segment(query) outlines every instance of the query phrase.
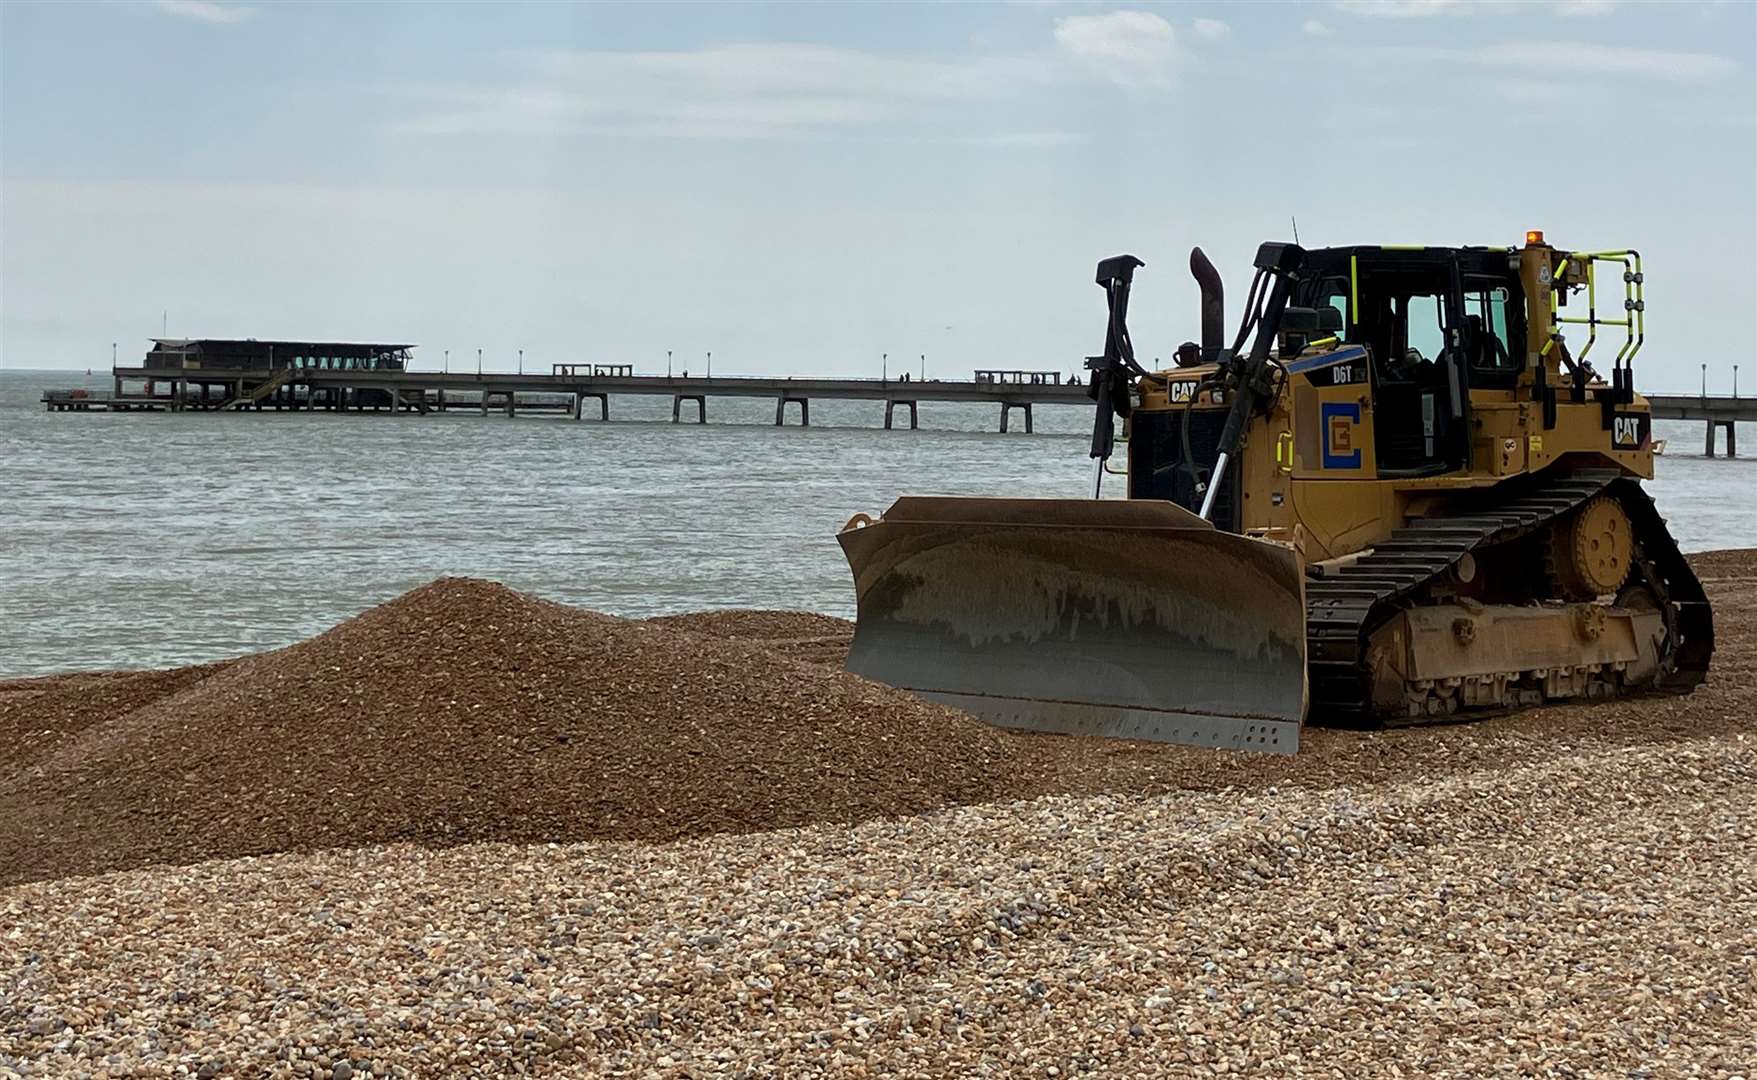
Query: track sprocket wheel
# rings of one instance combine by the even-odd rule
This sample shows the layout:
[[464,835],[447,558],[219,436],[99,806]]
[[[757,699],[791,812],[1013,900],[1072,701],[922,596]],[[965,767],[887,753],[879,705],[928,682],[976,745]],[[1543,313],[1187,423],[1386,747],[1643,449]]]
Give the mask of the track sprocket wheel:
[[1551,527],[1550,560],[1557,589],[1568,600],[1585,601],[1616,592],[1628,578],[1633,558],[1632,528],[1627,513],[1616,499],[1601,495],[1588,501],[1572,514]]

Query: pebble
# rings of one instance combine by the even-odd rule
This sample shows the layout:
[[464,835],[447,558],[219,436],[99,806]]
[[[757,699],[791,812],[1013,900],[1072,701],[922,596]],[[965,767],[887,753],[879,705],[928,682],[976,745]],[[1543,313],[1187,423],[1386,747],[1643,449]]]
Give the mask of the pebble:
[[[711,831],[674,840],[352,844],[13,882],[0,888],[0,1004],[0,1076],[222,1075],[288,1077],[848,1075],[1745,1076],[1757,1053],[1751,990],[1757,943],[1757,685],[1757,576],[1746,563],[1711,583],[1721,635],[1711,682],[1696,693],[1379,735],[1314,733],[1312,757],[1267,766],[1274,785],[1247,777],[1243,755],[1189,756],[1127,745],[1041,739],[1044,756],[1007,758],[1023,798],[971,800],[920,812],[753,831]],[[1070,782],[1072,747],[1087,755],[1092,785]],[[1149,771],[1177,778],[1172,789],[1134,782]]]
[[[47,1077],[226,1062],[226,1075],[286,1075],[290,1051],[311,1075],[348,1080],[381,1075],[446,1076],[490,1060],[522,1075],[944,1075],[1176,1075],[1220,1071],[1285,1076],[1479,1073],[1729,1075],[1757,1056],[1748,999],[1757,939],[1757,732],[1564,754],[1485,774],[1354,789],[1242,794],[1064,796],[955,808],[911,818],[649,844],[395,846],[277,855],[15,885],[0,892],[0,983],[37,1010],[0,1040],[0,1070]],[[299,897],[314,876],[349,930],[316,929]],[[181,1001],[157,988],[166,978],[217,990]],[[1032,912],[1010,937],[982,932],[1006,912]],[[80,1044],[43,1031],[78,1012]],[[1254,858],[1274,864],[1272,884],[1239,869]],[[1295,828],[1308,836],[1295,855],[1275,843]],[[573,927],[574,939],[555,944],[553,926]],[[540,970],[549,986],[509,976]]]

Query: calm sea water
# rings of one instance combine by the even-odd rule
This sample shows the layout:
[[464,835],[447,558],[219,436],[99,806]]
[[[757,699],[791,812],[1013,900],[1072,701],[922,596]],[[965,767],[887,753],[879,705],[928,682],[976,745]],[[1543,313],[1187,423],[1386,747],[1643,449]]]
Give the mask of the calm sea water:
[[[1039,407],[1035,435],[997,434],[998,406],[922,405],[923,431],[883,431],[881,402],[812,402],[812,428],[774,427],[772,401],[711,399],[708,425],[670,424],[668,398],[613,398],[611,424],[546,415],[230,414],[50,414],[37,402],[44,387],[109,388],[108,373],[0,371],[0,678],[64,670],[175,665],[288,644],[443,573],[486,577],[557,600],[633,617],[717,607],[795,608],[851,616],[854,590],[833,534],[854,511],[880,511],[900,492],[1078,497],[1089,493],[1088,407]],[[1740,461],[1703,460],[1700,425],[1661,423],[1657,434],[1672,441],[1651,488],[1687,551],[1757,544],[1757,441]]]

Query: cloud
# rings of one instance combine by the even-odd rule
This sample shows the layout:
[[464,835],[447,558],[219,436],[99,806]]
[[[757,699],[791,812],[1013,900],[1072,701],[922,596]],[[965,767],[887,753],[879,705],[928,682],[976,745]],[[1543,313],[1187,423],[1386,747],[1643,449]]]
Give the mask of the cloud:
[[1126,83],[1160,80],[1174,56],[1174,34],[1172,26],[1162,17],[1148,12],[1121,10],[1098,15],[1075,15],[1056,19],[1054,36],[1061,48],[1075,60],[1100,70],[1115,81]]
[[525,81],[510,87],[415,86],[402,89],[425,105],[427,113],[407,126],[415,131],[438,134],[497,132],[552,134],[561,131],[729,139],[779,137],[900,119],[931,120],[948,103],[994,100],[1019,87],[1054,77],[1037,58],[977,57],[956,61],[894,56],[818,45],[778,43],[724,45],[689,51],[618,52],[553,50],[518,57]]
[[201,0],[157,0],[157,7],[165,13],[215,24],[236,24],[248,17],[251,12],[246,8]]
[[1577,42],[1531,42],[1507,43],[1462,51],[1468,61],[1488,66],[1523,68],[1533,73],[1595,72],[1609,74],[1645,75],[1675,81],[1693,81],[1717,77],[1738,70],[1739,64],[1715,54],[1660,50]]
[[1314,18],[1305,20],[1302,26],[1303,32],[1309,35],[1321,37],[1327,37],[1334,34],[1334,30],[1322,22]]
[[[1337,0],[1335,7],[1351,15],[1385,18],[1418,18],[1436,16],[1506,15],[1522,10],[1529,10],[1536,5],[1519,3],[1514,0]],[[1549,9],[1552,13],[1565,16],[1595,16],[1611,12],[1618,0],[1549,0]]]
[[1465,0],[1339,0],[1337,8],[1351,14],[1372,17],[1403,18],[1414,18],[1441,15],[1466,15],[1475,13],[1482,5],[1470,3]]
[[979,145],[1010,147],[1050,147],[1067,145],[1083,141],[1083,136],[1074,133],[1058,131],[1031,131],[1027,132],[1010,132],[973,137],[963,141]]
[[1581,42],[1527,40],[1464,48],[1397,46],[1361,49],[1358,55],[1387,71],[1395,64],[1434,70],[1467,66],[1513,69],[1517,78],[1550,81],[1591,74],[1634,76],[1681,82],[1698,82],[1718,78],[1739,70],[1739,63],[1715,54],[1612,46]]
[[[920,139],[996,145],[1059,145],[1078,136],[1036,129],[1044,102],[1031,102],[1032,91],[1101,79],[1132,86],[1162,86],[1176,57],[1173,26],[1156,14],[1125,10],[1098,15],[1070,15],[1054,20],[1054,49],[997,54],[902,55],[804,43],[736,43],[673,51],[537,50],[504,55],[501,78],[483,83],[407,82],[390,85],[386,92],[414,105],[394,127],[429,135],[522,134],[550,137],[568,133],[715,139],[791,138],[862,131]],[[1195,33],[1211,39],[1230,32],[1224,22],[1196,19]],[[1027,110],[1010,120],[994,115],[997,107]]]

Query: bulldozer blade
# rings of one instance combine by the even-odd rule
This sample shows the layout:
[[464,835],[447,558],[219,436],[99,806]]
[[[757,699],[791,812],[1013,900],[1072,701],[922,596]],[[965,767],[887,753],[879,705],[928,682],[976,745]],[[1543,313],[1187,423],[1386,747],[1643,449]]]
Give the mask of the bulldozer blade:
[[1010,727],[1286,753],[1297,752],[1306,699],[1303,569],[1290,547],[1223,532],[1171,502],[903,497],[875,522],[847,527],[838,537],[856,580],[858,614],[847,670]]

